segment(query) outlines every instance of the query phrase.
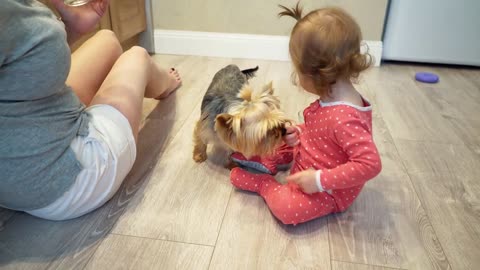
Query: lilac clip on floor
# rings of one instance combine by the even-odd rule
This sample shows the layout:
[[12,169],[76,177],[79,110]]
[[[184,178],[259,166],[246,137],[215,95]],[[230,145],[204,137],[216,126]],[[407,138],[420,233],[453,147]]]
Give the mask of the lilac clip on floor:
[[426,72],[418,72],[417,74],[416,72],[415,79],[418,81],[426,83],[437,83],[439,80],[439,76],[435,74]]

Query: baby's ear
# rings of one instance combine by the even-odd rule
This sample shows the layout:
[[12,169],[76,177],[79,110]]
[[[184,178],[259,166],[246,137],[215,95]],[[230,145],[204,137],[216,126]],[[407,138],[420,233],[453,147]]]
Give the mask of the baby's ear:
[[215,123],[215,130],[227,130],[232,129],[232,120],[233,116],[229,114],[225,113],[224,113],[216,116]]
[[263,87],[262,92],[262,93],[266,93],[272,95],[274,92],[273,86],[273,82],[271,81]]

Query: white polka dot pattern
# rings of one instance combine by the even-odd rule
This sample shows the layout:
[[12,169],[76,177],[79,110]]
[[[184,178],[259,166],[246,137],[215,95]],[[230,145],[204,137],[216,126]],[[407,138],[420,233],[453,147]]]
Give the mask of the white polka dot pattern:
[[326,191],[309,195],[302,192],[298,185],[290,183],[283,185],[279,184],[272,175],[252,174],[239,168],[233,169],[231,173],[231,181],[234,186],[241,189],[258,193],[262,196],[275,217],[285,224],[296,224],[308,221],[332,213],[346,210],[358,196],[365,183],[377,175],[381,169],[381,161],[371,135],[372,125],[372,119],[371,110],[360,110],[344,104],[322,107],[319,102],[315,102],[305,109],[304,114],[305,123],[297,127],[301,130],[299,138],[300,143],[297,147],[294,163],[291,170],[291,174],[311,168],[321,171],[320,184]]

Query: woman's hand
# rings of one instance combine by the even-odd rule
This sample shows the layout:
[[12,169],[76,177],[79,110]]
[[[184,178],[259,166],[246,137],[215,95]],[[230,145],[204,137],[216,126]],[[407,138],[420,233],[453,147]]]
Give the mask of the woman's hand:
[[71,44],[83,35],[93,30],[107,10],[110,0],[94,0],[82,6],[74,7],[69,6],[64,4],[63,0],[50,0],[55,7],[61,16],[62,20],[65,24],[68,37],[68,43]]
[[294,126],[289,126],[285,128],[286,130],[285,134],[283,137],[284,142],[289,146],[293,147],[299,144],[299,137],[298,139],[299,132],[298,128],[297,128]]
[[316,171],[312,169],[307,169],[309,170],[302,171],[286,177],[286,180],[289,182],[296,183],[305,193],[310,194],[314,193],[319,192],[318,188],[316,184]]

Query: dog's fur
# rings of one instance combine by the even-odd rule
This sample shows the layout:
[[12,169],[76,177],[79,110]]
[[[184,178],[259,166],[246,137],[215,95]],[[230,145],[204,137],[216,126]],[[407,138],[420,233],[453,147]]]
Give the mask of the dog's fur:
[[282,136],[285,131],[285,123],[289,122],[280,109],[279,99],[273,95],[272,83],[267,84],[258,94],[248,85],[248,79],[253,77],[258,67],[241,71],[236,65],[229,65],[216,73],[203,99],[201,106],[201,117],[196,124],[194,132],[194,142],[193,159],[197,162],[204,162],[207,158],[207,144],[211,143],[221,147],[228,151],[238,151],[247,157],[271,154],[282,141]]

